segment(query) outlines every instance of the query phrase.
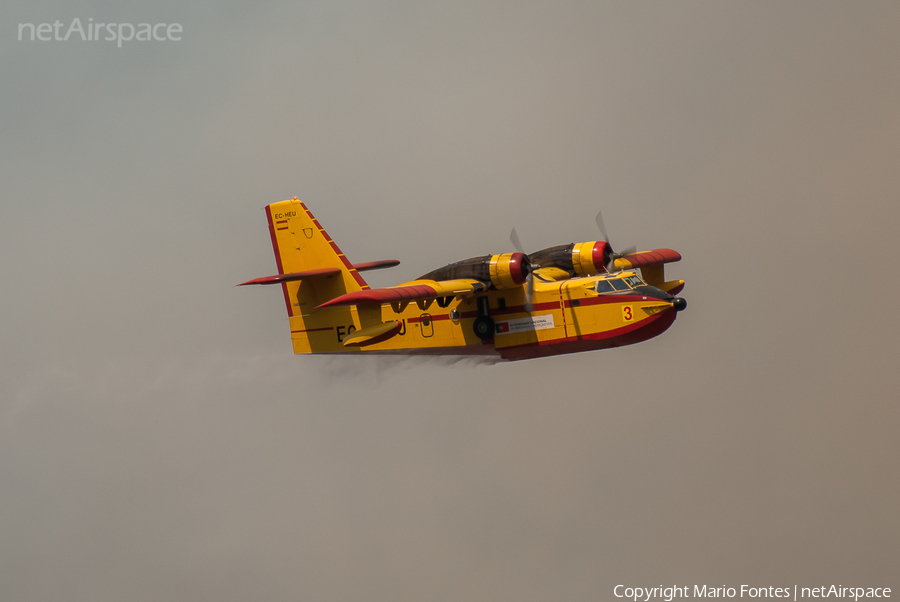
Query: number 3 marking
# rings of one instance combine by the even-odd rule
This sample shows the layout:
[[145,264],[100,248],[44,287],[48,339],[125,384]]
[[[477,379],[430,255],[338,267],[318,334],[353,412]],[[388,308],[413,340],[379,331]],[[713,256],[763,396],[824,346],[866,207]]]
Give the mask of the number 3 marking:
[[633,321],[633,317],[632,306],[622,306],[622,312],[624,321],[628,322]]

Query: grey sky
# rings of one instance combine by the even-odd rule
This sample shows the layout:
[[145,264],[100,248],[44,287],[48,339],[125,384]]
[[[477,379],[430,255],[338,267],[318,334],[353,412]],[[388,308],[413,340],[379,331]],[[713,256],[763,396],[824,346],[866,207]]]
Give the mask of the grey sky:
[[[607,600],[615,584],[848,585],[900,587],[897,370],[899,322],[893,246],[900,223],[900,7],[893,2],[447,3],[186,3],[12,2],[0,9],[0,535],[0,597],[4,600]],[[667,272],[686,281],[687,312],[660,338],[629,348],[491,366],[429,359],[294,357],[280,293],[233,288],[236,283],[275,272],[262,206],[297,195],[355,262],[397,257],[400,267],[366,276],[373,285],[390,286],[462,257],[508,250],[512,225],[528,249],[597,238],[593,217],[602,208],[614,244],[676,248],[685,258]],[[181,42],[18,42],[17,23],[74,19],[110,22],[179,22],[185,30]]]

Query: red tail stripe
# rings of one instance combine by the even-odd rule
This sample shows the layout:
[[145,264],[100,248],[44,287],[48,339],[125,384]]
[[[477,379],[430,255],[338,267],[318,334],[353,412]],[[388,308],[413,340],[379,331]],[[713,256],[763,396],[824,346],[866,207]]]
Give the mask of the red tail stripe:
[[304,203],[300,202],[300,205],[312,222],[325,238],[332,248],[334,252],[338,255],[344,265],[350,272],[356,282],[365,290],[371,290],[363,277],[356,272],[349,261],[344,255],[340,249],[323,228]]

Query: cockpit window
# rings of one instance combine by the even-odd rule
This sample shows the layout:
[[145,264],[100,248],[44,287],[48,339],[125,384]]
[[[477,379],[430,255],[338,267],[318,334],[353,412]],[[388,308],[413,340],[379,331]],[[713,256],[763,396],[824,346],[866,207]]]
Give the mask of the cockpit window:
[[614,290],[612,286],[608,280],[601,280],[597,281],[595,289],[597,293],[606,293],[611,292]]
[[616,291],[623,291],[630,290],[631,287],[625,282],[621,279],[614,279],[608,281]]
[[643,286],[645,284],[639,277],[635,276],[627,276],[623,279],[633,287]]

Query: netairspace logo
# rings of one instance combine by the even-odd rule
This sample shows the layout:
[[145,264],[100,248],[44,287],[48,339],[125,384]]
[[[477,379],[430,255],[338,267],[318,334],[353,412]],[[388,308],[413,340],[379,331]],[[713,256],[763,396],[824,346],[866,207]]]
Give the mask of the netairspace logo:
[[58,20],[51,23],[18,23],[18,41],[66,41],[78,39],[82,41],[115,41],[120,49],[124,42],[133,41],[180,41],[183,28],[179,23],[164,24],[139,23],[136,26],[130,23],[95,23],[92,17],[84,25],[79,18],[74,18],[62,35],[64,24]]

